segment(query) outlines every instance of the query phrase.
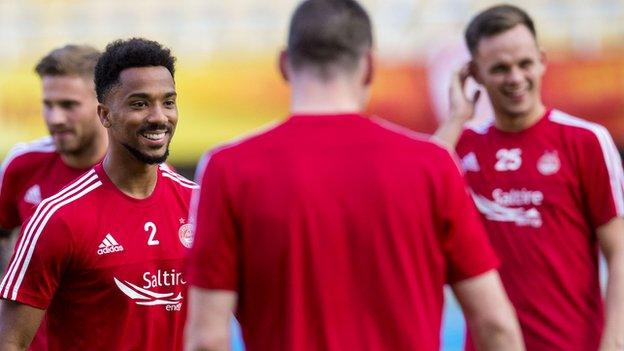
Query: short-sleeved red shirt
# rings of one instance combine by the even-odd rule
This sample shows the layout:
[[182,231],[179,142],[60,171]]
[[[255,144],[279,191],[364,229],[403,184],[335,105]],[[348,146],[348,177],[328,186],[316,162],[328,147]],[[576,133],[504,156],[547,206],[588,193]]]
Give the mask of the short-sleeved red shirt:
[[556,109],[548,112],[536,124],[521,132],[511,133],[500,131],[490,123],[464,132],[457,146],[467,180],[493,246],[501,259],[500,275],[507,292],[517,311],[528,350],[561,350],[577,351],[597,350],[604,324],[603,305],[599,286],[597,228],[615,217],[624,215],[624,179],[620,157],[607,130],[603,127],[566,114]]
[[18,144],[7,154],[0,169],[0,228],[10,230],[20,226],[26,219],[32,215],[37,205],[44,199],[56,193],[63,187],[90,169],[78,169],[67,166],[63,161],[58,153],[51,137],[45,137],[31,142]]
[[186,248],[190,246],[192,235],[187,218],[192,189],[197,187],[194,183],[181,177],[164,166],[159,167],[156,187],[148,198],[140,200],[125,195],[114,186],[100,164],[55,195],[42,201],[31,218],[24,225],[8,270],[0,286],[0,295],[4,298],[47,310],[48,344],[51,350],[181,350],[183,325],[186,313],[186,281],[182,271]]
[[438,350],[444,283],[459,281],[495,268],[496,260],[454,160],[447,150],[380,119],[354,115],[305,116],[297,115],[265,132],[208,153],[199,167],[200,193],[193,201],[197,232],[188,267],[189,283],[202,288],[234,290],[239,294],[237,316],[240,321],[247,350],[300,351],[311,350]]

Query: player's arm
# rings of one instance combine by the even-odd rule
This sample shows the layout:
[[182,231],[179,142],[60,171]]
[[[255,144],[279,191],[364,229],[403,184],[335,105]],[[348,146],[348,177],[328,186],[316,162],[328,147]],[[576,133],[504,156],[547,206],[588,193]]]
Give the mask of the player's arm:
[[189,292],[189,314],[187,321],[185,332],[185,351],[229,351],[231,348],[230,338],[231,320],[235,307],[237,298],[237,294],[233,291],[221,290],[208,290],[197,287],[190,287]]
[[236,290],[239,285],[239,245],[238,241],[239,235],[236,226],[236,219],[231,207],[232,199],[230,184],[226,180],[223,160],[219,161],[219,157],[208,152],[199,164],[196,179],[200,185],[200,190],[194,192],[191,204],[191,213],[190,217],[196,231],[193,246],[188,256],[186,276],[190,286],[188,315],[185,333],[185,351],[221,351],[230,350],[230,331],[232,314],[236,306],[237,296]]
[[26,350],[35,334],[46,311],[16,302],[3,299],[0,303],[0,350],[7,351]]
[[465,85],[466,81],[470,75],[470,67],[469,63],[453,74],[449,90],[449,103],[450,107],[448,119],[437,129],[432,137],[453,148],[455,147],[464,127],[464,124],[473,117],[475,110],[476,103],[479,97],[480,93],[477,89],[471,100],[465,93]]
[[606,293],[606,320],[605,327],[599,351],[605,351],[609,350],[618,351],[624,350],[624,218],[617,217],[597,228],[597,235],[600,246],[607,263],[608,269],[608,277]]
[[497,270],[491,270],[477,276],[460,281],[451,285],[464,313],[467,325],[472,335],[475,348],[480,351],[499,350],[524,350],[524,345],[515,312],[503,289]]

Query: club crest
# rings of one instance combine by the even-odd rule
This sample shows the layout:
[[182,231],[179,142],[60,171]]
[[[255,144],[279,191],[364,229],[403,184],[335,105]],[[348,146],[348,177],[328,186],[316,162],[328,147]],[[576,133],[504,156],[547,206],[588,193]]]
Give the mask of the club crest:
[[180,241],[186,248],[191,248],[193,242],[194,234],[193,236],[192,226],[189,222],[180,226],[178,233]]
[[555,174],[559,171],[561,164],[560,160],[558,156],[557,151],[547,151],[538,159],[537,166],[538,170],[541,174],[546,176]]

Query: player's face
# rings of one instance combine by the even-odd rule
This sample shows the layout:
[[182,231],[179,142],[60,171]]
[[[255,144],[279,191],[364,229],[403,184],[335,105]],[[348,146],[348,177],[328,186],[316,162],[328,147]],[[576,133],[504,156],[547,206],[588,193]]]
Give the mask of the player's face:
[[168,155],[169,145],[176,126],[178,117],[177,110],[175,84],[170,72],[163,66],[153,67],[130,68],[122,71],[119,78],[119,85],[113,88],[109,94],[106,104],[110,110],[109,125],[109,133],[111,141],[122,146],[139,161],[149,164],[155,164],[164,162]]
[[485,87],[491,100],[493,107],[497,114],[512,117],[523,117],[530,116],[541,108],[540,90],[542,77],[545,71],[545,57],[538,47],[534,37],[526,26],[518,25],[513,28],[500,34],[480,40],[475,54],[473,58],[473,72],[477,81]]
[[98,103],[92,83],[79,76],[44,76],[42,80],[43,86],[43,114],[46,125],[53,139],[58,151],[62,154],[79,154],[96,140],[96,135],[103,130],[97,115],[97,107]]

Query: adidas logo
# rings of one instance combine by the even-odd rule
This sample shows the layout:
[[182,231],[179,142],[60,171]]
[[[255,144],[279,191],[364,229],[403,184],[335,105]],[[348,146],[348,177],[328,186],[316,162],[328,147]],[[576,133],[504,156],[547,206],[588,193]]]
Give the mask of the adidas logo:
[[33,205],[37,205],[41,202],[42,198],[40,189],[39,185],[33,185],[33,186],[29,188],[26,192],[24,196],[24,201]]
[[119,245],[109,232],[99,246],[98,252],[97,250],[98,255],[102,255],[116,252],[120,252],[124,250],[122,245]]
[[470,171],[474,172],[478,172],[480,171],[480,167],[476,156],[474,153],[475,152],[471,152],[465,156],[461,161],[462,167],[463,168],[465,172]]

